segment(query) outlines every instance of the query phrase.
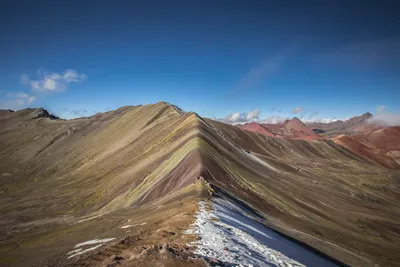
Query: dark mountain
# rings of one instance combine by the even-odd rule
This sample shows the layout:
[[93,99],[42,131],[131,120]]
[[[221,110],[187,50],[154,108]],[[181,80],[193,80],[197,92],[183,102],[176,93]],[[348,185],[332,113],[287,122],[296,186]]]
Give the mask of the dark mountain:
[[376,130],[378,128],[383,128],[376,125],[368,123],[368,119],[372,118],[373,114],[367,112],[360,116],[356,116],[344,121],[340,120],[328,123],[324,123],[320,122],[318,123],[306,123],[307,126],[313,129],[314,132],[322,133],[323,130],[323,135],[329,137],[335,136],[343,134],[351,135],[363,132],[367,132],[372,130]]

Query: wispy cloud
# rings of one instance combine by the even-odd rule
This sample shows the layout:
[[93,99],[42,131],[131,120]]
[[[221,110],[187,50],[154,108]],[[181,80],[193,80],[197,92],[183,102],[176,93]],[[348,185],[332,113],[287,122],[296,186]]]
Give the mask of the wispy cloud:
[[88,117],[98,113],[98,111],[85,108],[60,108],[56,110],[55,113],[58,117],[66,119],[71,119],[84,117]]
[[260,115],[260,110],[258,109],[251,111],[247,113],[246,119],[249,120],[258,120]]
[[44,72],[40,70],[38,72],[39,79],[33,80],[26,74],[21,75],[21,81],[22,83],[30,86],[34,91],[41,92],[47,92],[51,91],[53,92],[62,91],[66,89],[69,83],[75,83],[80,82],[87,79],[87,77],[85,74],[79,73],[75,70],[71,69],[68,69],[61,73]]
[[36,99],[36,97],[34,96],[29,96],[27,99],[27,104],[29,104],[33,103]]
[[283,121],[290,119],[289,117],[279,116],[266,116],[266,117],[259,122],[259,123],[272,124],[276,124],[281,122],[285,122]]
[[381,112],[376,114],[371,118],[367,120],[370,123],[379,124],[387,126],[400,126],[400,114],[396,113]]
[[230,92],[235,92],[244,91],[252,89],[256,86],[259,86],[267,78],[273,73],[279,69],[285,57],[283,54],[278,54],[250,68],[246,74],[242,77],[239,80],[231,89]]
[[8,93],[6,96],[6,100],[0,103],[0,108],[5,109],[18,109],[23,107],[32,103],[36,100],[36,97],[23,92],[20,92],[16,93]]
[[392,39],[387,39],[353,43],[334,48],[317,57],[317,62],[327,66],[337,67],[338,66],[363,69],[377,67],[382,67],[392,69],[397,69],[400,65],[400,38],[390,38]]
[[[253,122],[270,124],[274,124],[279,123],[292,118],[292,117],[283,116],[277,115],[269,115],[265,117],[261,117],[261,112],[258,108],[249,112],[235,112],[230,114],[225,117],[221,118],[217,118],[213,117],[212,119],[220,121],[229,124],[243,124]],[[319,114],[319,112],[315,111],[307,118],[305,117],[303,112],[300,112],[304,109],[302,107],[301,110],[297,112],[301,114],[299,119],[305,123],[318,122],[322,122],[326,123],[336,121],[336,118],[323,118],[317,117]]]
[[385,105],[381,105],[376,108],[376,112],[374,116],[369,119],[368,118],[368,123],[381,124],[379,125],[390,126],[400,126],[400,114],[396,113],[391,113],[386,111],[386,107]]
[[239,112],[232,113],[223,118],[217,119],[218,120],[226,123],[231,124],[245,123],[253,121],[257,121],[259,120],[260,110],[258,109],[254,110],[253,110],[247,113],[243,113]]
[[333,118],[310,118],[308,119],[304,118],[299,119],[304,123],[328,123],[333,122],[338,120],[339,119]]
[[270,111],[275,112],[281,113],[282,111],[283,110],[278,107],[281,105],[279,105],[272,107],[270,110]]
[[311,119],[315,117],[320,114],[318,111],[314,111],[309,114],[309,119]]
[[297,114],[303,111],[305,109],[301,107],[297,107],[292,110],[292,114]]
[[85,116],[90,112],[85,108],[81,109],[71,109],[70,112],[74,117],[81,117]]
[[378,106],[377,109],[377,113],[381,113],[385,111],[386,107],[387,106],[381,105],[383,106]]
[[13,93],[9,93],[8,95],[9,97],[24,98],[28,98],[29,96],[28,94],[24,93],[20,93],[22,92],[14,94]]

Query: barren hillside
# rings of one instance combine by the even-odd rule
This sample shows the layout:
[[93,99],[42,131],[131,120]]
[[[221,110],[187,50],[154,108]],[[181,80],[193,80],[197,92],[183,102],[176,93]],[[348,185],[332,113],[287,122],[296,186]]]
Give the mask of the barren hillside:
[[186,113],[169,103],[162,102],[152,105],[127,107],[86,118],[65,120],[50,117],[40,109],[27,109],[14,112],[0,112],[0,215],[0,263],[6,266],[42,266],[81,265],[100,266],[110,264],[145,266],[161,263],[165,266],[206,266],[218,260],[217,256],[208,257],[188,245],[203,237],[199,231],[189,235],[188,230],[206,209],[201,203],[209,203],[224,219],[229,210],[243,210],[261,227],[269,227],[279,238],[298,245],[298,253],[282,253],[302,264],[312,266],[304,255],[313,254],[316,262],[329,262],[333,265],[374,266],[394,266],[399,264],[400,238],[399,172],[382,167],[330,140],[296,140],[271,137],[246,131],[237,127],[202,118],[191,112]]

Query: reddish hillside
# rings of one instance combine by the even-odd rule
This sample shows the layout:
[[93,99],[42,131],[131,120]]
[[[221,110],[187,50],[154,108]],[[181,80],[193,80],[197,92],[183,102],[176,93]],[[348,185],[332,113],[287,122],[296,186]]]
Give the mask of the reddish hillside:
[[367,134],[371,132],[385,128],[385,126],[377,124],[367,123],[363,123],[361,124],[355,125],[350,128],[349,127],[349,132],[353,134],[361,135],[362,134]]
[[313,131],[312,128],[308,127],[297,118],[296,117],[290,120],[286,120],[285,122],[276,124],[261,124],[267,129],[274,134],[291,138],[298,139],[306,139],[308,140],[321,139],[322,137]]
[[400,168],[400,126],[395,127],[390,127],[373,131],[367,134],[348,136],[343,135],[333,139],[336,143],[344,146],[356,154],[365,158],[372,162],[373,162],[388,168],[393,168],[397,169]]
[[400,126],[397,126],[393,127],[389,127],[377,130],[370,133],[365,136],[365,140],[371,144],[372,144],[374,148],[388,152],[394,150],[399,150],[400,152]]
[[241,129],[251,132],[262,134],[266,136],[274,136],[274,135],[261,125],[255,122],[250,122],[252,123],[249,123],[239,126]]

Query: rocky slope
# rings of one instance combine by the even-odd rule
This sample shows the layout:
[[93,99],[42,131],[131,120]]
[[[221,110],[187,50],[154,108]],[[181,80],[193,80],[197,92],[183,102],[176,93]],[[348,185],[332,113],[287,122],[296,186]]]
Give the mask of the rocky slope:
[[202,118],[191,112],[186,113],[164,102],[151,105],[127,107],[86,118],[65,121],[37,115],[43,113],[40,109],[29,109],[1,114],[0,121],[0,215],[0,251],[1,265],[22,266],[27,264],[63,266],[72,264],[98,266],[117,263],[140,266],[152,263],[162,263],[166,266],[206,266],[210,259],[195,257],[185,244],[195,241],[195,237],[184,233],[196,219],[195,215],[199,201],[217,197],[228,199],[254,215],[264,225],[305,247],[339,264],[393,266],[399,263],[400,208],[399,173],[372,163],[333,141],[325,140],[298,140],[265,136],[243,130],[237,127]]

